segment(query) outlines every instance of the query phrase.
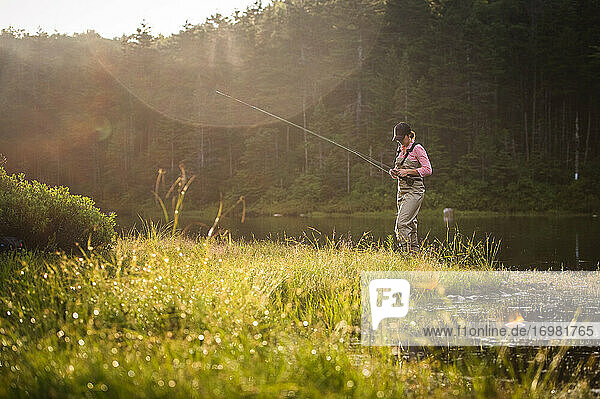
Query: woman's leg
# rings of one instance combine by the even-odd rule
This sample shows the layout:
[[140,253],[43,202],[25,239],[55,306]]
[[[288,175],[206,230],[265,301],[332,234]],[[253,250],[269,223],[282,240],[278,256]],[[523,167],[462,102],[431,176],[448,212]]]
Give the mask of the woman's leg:
[[408,192],[401,194],[399,192],[397,201],[398,209],[395,230],[399,245],[403,248],[411,251],[415,251],[419,249],[417,234],[417,215],[420,209],[423,197],[423,194],[418,192]]
[[420,249],[417,230],[418,225],[417,216],[420,209],[423,197],[421,195],[421,197],[418,203],[418,207],[416,211],[415,217],[414,217],[412,225],[411,224],[412,229],[410,233],[410,248],[411,252],[418,252]]

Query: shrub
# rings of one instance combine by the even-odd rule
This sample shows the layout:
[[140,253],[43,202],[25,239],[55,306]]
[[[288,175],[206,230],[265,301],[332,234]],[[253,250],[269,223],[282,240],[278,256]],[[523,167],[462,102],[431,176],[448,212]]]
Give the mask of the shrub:
[[0,166],[0,236],[14,236],[22,239],[27,247],[48,250],[60,249],[65,250],[74,249],[77,243],[87,246],[88,238],[92,247],[102,247],[112,242],[115,237],[115,214],[105,215],[96,207],[93,200],[87,197],[70,194],[67,187],[50,187],[36,181],[29,181],[25,179],[23,174],[15,175],[9,175]]

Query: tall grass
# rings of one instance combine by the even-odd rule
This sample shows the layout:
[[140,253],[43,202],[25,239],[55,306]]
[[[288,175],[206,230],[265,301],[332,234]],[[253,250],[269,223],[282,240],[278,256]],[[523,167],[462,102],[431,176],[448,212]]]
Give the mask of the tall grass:
[[[195,174],[188,179],[185,168],[183,163],[179,163],[180,175],[171,185],[169,189],[164,196],[164,200],[160,194],[161,183],[164,189],[164,178],[165,172],[162,168],[158,170],[158,173],[154,189],[152,192],[163,213],[166,223],[172,226],[172,233],[174,234],[177,230],[185,196],[188,189],[195,178]],[[172,217],[170,216],[165,203],[169,198],[171,199]]]
[[[179,219],[182,211],[186,193],[196,176],[194,174],[188,179],[184,163],[179,163],[180,175],[171,185],[169,189],[165,190],[165,177],[166,172],[161,167],[158,171],[154,189],[152,192],[156,201],[162,212],[166,225],[171,227],[171,233],[174,234],[178,231],[179,223]],[[223,195],[220,193],[219,207],[212,226],[208,230],[207,236],[210,238],[218,231],[219,224],[223,218],[237,207],[241,203],[242,209],[241,224],[245,221],[246,206],[245,197],[241,196],[234,205],[223,212]],[[200,222],[196,222],[183,228],[184,233],[195,224],[209,227]],[[171,201],[171,216],[166,205],[170,197]],[[160,194],[162,186],[162,191],[166,191],[163,198]]]
[[[306,240],[249,243],[212,239],[193,240],[148,226],[140,235],[120,238],[109,254],[86,252],[77,257],[23,253],[14,257],[0,254],[0,396],[7,397],[353,397],[453,396],[464,397],[539,397],[569,393],[590,394],[589,371],[582,362],[569,378],[557,378],[563,366],[564,352],[547,350],[525,354],[520,364],[508,350],[493,348],[486,351],[425,349],[421,357],[404,358],[395,348],[359,346],[360,312],[359,274],[364,270],[463,269],[463,264],[430,251],[416,257],[399,254],[387,245],[364,242],[357,246],[333,236],[325,246]],[[490,267],[488,261],[470,267]]]

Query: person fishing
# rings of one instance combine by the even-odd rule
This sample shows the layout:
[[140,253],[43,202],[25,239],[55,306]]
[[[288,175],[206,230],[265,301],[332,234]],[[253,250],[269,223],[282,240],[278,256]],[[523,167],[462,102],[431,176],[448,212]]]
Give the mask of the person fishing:
[[372,166],[390,174],[394,179],[398,179],[398,188],[397,201],[398,211],[396,220],[395,233],[402,248],[405,244],[408,251],[415,252],[419,250],[419,245],[417,233],[417,217],[423,198],[425,190],[423,183],[423,177],[431,175],[432,171],[431,165],[424,147],[414,141],[415,134],[408,123],[400,122],[394,128],[394,136],[392,140],[399,143],[393,169],[364,155],[357,151],[275,114],[220,91],[216,90],[216,94],[230,99],[317,137],[357,156]]
[[401,248],[413,253],[418,252],[420,247],[417,232],[417,216],[424,197],[425,189],[423,178],[432,174],[432,169],[430,161],[424,147],[415,141],[415,133],[407,122],[399,122],[394,128],[392,141],[399,143],[394,163],[394,168],[389,170],[390,177],[398,180],[397,205],[397,214],[395,226],[395,233]]

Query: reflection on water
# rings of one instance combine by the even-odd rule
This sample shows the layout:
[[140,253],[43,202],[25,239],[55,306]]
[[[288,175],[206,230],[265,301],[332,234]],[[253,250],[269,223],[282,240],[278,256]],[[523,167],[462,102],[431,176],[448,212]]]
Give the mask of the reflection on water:
[[[469,236],[475,234],[476,239],[484,239],[488,236],[500,242],[499,261],[510,267],[548,269],[597,270],[600,266],[600,219],[591,217],[509,216],[462,217],[458,214],[450,231],[450,237],[458,229],[461,234]],[[238,219],[230,218],[223,221],[223,227],[229,230],[234,239],[279,239],[306,235],[312,239],[326,236],[330,237],[335,233],[336,237],[343,236],[357,242],[366,231],[376,240],[386,240],[389,235],[393,234],[394,217],[281,217],[263,217],[247,218],[245,223],[241,224]],[[439,217],[425,216],[419,217],[419,234],[421,241],[446,240],[448,232],[441,213]],[[183,217],[181,226],[200,221],[208,225],[212,224],[211,220],[201,220]],[[129,227],[136,222],[123,219],[120,225]]]

